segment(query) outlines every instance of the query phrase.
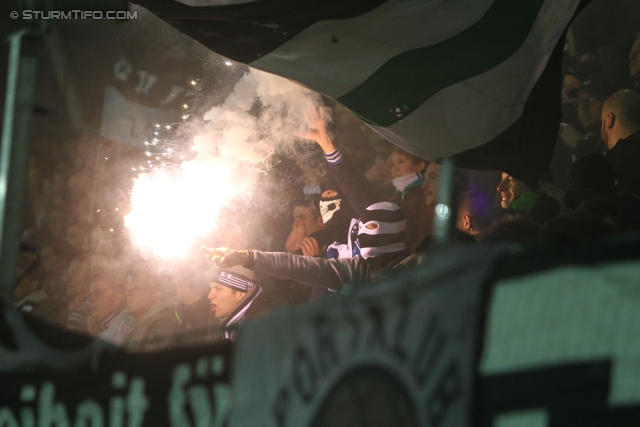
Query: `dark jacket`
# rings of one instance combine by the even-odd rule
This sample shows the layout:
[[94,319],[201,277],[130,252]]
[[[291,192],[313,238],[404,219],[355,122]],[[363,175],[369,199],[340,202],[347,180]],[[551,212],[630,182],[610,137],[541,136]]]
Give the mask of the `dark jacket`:
[[616,180],[616,190],[618,194],[640,194],[640,173],[638,169],[640,164],[640,130],[624,139],[619,140],[613,148],[605,155],[605,159],[609,161],[613,167],[614,173]]
[[344,286],[350,284],[356,287],[373,282],[386,277],[394,271],[394,267],[400,264],[409,255],[408,251],[399,253],[382,255],[372,259],[365,259],[359,255],[353,258],[327,259],[294,255],[282,252],[276,252],[272,253],[256,251],[249,251],[251,260],[244,266],[251,270],[280,278],[293,280],[304,285],[345,291]]
[[176,310],[181,323],[178,329],[171,337],[168,347],[171,347],[202,344],[207,342],[210,318],[212,314],[210,302],[207,296],[205,295],[193,303],[188,305],[179,302],[176,307]]

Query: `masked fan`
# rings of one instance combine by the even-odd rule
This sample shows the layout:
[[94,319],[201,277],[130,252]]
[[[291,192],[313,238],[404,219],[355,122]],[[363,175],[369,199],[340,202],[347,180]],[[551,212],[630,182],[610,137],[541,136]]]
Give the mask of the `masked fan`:
[[410,255],[404,243],[406,228],[406,220],[403,213],[396,204],[388,202],[379,202],[366,208],[357,224],[355,245],[358,254],[352,258],[328,259],[298,256],[280,252],[270,253],[252,250],[248,251],[236,251],[225,248],[207,249],[212,260],[224,268],[240,265],[250,270],[279,278],[293,280],[304,285],[331,289],[346,292],[345,285],[350,284],[356,287],[370,283],[387,276],[401,265],[403,269],[409,264],[401,262]]

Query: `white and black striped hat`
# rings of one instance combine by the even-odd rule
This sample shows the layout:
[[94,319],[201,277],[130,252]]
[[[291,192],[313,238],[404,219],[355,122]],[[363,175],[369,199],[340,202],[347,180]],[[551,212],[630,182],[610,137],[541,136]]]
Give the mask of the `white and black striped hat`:
[[379,202],[367,207],[361,216],[358,226],[358,243],[361,255],[365,258],[374,257],[380,255],[404,251],[406,248],[404,241],[406,226],[406,220],[405,216],[397,204],[387,202]]
[[246,292],[256,286],[256,276],[254,272],[240,266],[235,266],[221,269],[215,282],[235,290],[242,292]]

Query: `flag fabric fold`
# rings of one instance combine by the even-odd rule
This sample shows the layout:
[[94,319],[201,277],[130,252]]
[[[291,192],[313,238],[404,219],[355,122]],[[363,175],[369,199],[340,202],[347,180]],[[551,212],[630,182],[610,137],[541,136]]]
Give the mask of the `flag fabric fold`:
[[533,182],[546,171],[549,164],[560,119],[561,51],[565,30],[578,8],[581,0],[385,0],[318,0],[303,2],[292,0],[266,0],[230,5],[190,7],[173,0],[133,0],[177,28],[221,55],[258,69],[290,79],[337,100],[392,143],[422,158],[433,161],[449,156],[457,156],[459,166],[477,169],[499,169]]

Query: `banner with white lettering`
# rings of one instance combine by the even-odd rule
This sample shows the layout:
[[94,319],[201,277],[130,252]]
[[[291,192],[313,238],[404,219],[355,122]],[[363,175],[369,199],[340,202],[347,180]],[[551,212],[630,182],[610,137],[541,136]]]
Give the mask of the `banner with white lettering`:
[[370,285],[349,298],[332,297],[311,306],[278,311],[261,321],[247,324],[237,343],[234,377],[234,404],[230,426],[290,427],[355,425],[379,426],[467,426],[470,408],[472,383],[475,374],[477,327],[481,303],[481,284],[497,252],[483,248],[445,248],[427,256],[429,260],[423,267],[381,284]]
[[[55,349],[39,341],[27,346],[23,336],[17,340],[17,348],[0,318],[0,408],[0,427],[150,427],[169,426],[174,427],[225,426],[228,418],[230,403],[229,368],[233,347],[229,344],[204,347],[188,347],[151,354],[130,354],[118,349],[88,343],[80,348]],[[69,332],[50,330],[59,338],[77,341]]]

